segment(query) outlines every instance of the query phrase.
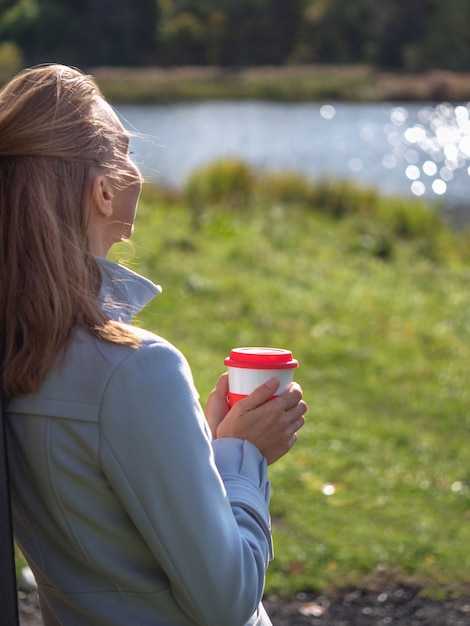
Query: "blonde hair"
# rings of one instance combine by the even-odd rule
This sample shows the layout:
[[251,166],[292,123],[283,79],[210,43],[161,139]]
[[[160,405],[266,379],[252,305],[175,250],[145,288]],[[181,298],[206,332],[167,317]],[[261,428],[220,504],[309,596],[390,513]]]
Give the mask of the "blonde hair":
[[2,391],[5,399],[38,390],[58,354],[68,343],[75,329],[81,327],[103,340],[136,346],[138,342],[131,328],[108,319],[99,306],[101,275],[96,260],[90,251],[87,233],[89,216],[88,211],[92,180],[97,173],[103,173],[118,182],[124,174],[123,132],[103,112],[103,96],[92,78],[73,68],[54,64],[27,69],[11,80],[0,92],[0,331],[1,335],[0,368]]

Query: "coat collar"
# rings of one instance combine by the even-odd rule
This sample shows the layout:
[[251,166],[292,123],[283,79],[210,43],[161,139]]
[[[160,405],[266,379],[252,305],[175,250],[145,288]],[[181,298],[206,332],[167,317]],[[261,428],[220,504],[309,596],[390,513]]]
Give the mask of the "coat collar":
[[139,312],[157,295],[162,291],[161,287],[131,270],[121,265],[101,257],[96,257],[101,270],[103,281],[100,293],[100,302],[103,310],[110,318],[121,322],[130,323],[133,316]]

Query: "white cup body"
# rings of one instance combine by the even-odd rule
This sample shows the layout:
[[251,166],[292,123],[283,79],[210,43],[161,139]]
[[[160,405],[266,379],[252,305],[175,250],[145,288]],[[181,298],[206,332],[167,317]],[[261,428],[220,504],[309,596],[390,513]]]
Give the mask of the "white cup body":
[[229,365],[228,370],[229,385],[228,402],[232,407],[235,403],[244,398],[257,388],[275,376],[281,382],[273,397],[281,394],[286,390],[293,379],[293,369],[257,369],[230,367]]
[[229,388],[230,392],[239,395],[248,395],[258,387],[274,377],[280,379],[280,385],[275,395],[280,395],[286,390],[293,379],[294,369],[256,369],[228,367]]

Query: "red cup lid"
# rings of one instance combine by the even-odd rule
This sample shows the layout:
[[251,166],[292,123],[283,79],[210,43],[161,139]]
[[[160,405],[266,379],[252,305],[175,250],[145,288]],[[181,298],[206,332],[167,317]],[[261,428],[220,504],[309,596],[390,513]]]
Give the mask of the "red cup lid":
[[232,349],[229,357],[224,360],[224,364],[231,367],[257,369],[288,369],[298,367],[298,361],[293,359],[291,351],[283,349],[264,347],[241,347]]

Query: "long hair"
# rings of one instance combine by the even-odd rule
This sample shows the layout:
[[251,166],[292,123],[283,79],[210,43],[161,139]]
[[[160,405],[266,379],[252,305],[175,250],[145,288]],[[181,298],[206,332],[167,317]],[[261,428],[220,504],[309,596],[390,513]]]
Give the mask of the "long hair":
[[138,345],[136,336],[130,327],[108,319],[99,306],[101,275],[95,258],[90,251],[87,233],[92,179],[99,173],[103,173],[119,183],[123,174],[124,156],[117,146],[122,142],[124,132],[112,124],[98,104],[104,99],[94,80],[75,69],[60,65],[46,65],[24,70],[0,91],[0,369],[2,391],[5,399],[38,390],[59,352],[67,346],[75,329],[84,328],[97,337],[111,342]]

